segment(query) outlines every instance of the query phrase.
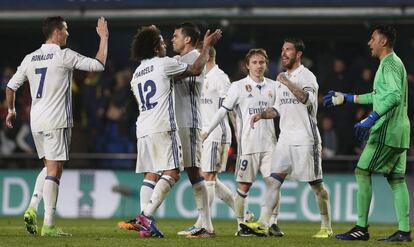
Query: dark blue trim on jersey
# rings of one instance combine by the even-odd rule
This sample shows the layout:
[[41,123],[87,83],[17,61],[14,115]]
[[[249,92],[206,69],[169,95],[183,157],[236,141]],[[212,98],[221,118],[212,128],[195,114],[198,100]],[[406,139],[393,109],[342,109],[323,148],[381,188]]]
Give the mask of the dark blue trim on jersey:
[[312,119],[311,117],[312,111],[313,109],[311,105],[307,107],[308,113],[308,117],[314,141],[313,148],[313,157],[314,173],[315,177],[317,177],[321,171],[319,169],[319,157],[318,144],[317,129],[316,125]]
[[104,65],[101,61],[96,58],[93,58],[100,63],[103,67],[104,69],[105,67],[105,63]]
[[228,111],[233,111],[233,109],[229,109],[223,105],[220,106],[222,107]]
[[197,103],[195,95],[196,94],[195,90],[196,86],[196,78],[197,77],[193,76],[191,77],[190,78],[189,88],[190,90],[190,102],[192,118],[192,126],[193,128],[197,128],[198,126],[198,122],[197,107]]
[[239,144],[238,142],[239,155],[242,155],[242,142],[243,126],[243,122],[242,113],[240,108],[238,104],[237,107],[235,109],[236,114],[239,116],[240,120],[240,126],[236,126],[239,128]]
[[180,76],[184,74],[188,69],[189,66],[188,63],[184,71],[181,73],[175,76]]
[[173,81],[171,78],[170,83],[170,92],[168,96],[168,105],[169,119],[171,131],[176,131],[177,129],[175,119],[174,102],[173,96],[174,90]]
[[191,167],[196,167],[196,160],[197,142],[197,137],[196,139],[197,132],[196,134],[197,129],[193,128],[189,128],[190,132],[190,143],[191,161]]
[[173,155],[174,165],[175,168],[179,168],[180,167],[179,156],[179,148],[177,142],[176,132],[175,131],[171,131],[170,133],[172,144],[172,151]]
[[60,185],[60,181],[59,178],[58,178],[54,176],[47,176],[46,175],[45,180],[50,180],[54,182],[58,185]]

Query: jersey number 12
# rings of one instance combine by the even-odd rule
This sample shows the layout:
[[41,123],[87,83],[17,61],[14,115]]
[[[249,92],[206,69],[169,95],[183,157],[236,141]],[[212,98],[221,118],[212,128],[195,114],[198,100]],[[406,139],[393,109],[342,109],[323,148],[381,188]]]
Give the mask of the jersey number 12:
[[[139,95],[141,103],[141,111],[144,111],[153,109],[158,103],[159,102],[155,102],[151,103],[150,100],[155,94],[156,92],[156,86],[155,82],[151,80],[147,80],[142,87],[141,83],[137,83]],[[144,95],[145,92],[145,97]]]

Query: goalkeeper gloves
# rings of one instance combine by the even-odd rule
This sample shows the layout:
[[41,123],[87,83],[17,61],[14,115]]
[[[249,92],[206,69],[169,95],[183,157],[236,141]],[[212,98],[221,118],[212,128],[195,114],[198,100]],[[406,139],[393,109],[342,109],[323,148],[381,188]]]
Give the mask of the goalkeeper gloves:
[[375,112],[371,112],[367,118],[366,118],[354,125],[355,133],[355,134],[359,141],[364,141],[368,139],[369,135],[369,131],[370,129],[380,117],[379,114]]
[[341,105],[347,102],[350,103],[354,103],[355,95],[346,93],[337,92],[333,91],[329,91],[328,94],[323,97],[323,105],[326,107],[330,107],[334,106]]

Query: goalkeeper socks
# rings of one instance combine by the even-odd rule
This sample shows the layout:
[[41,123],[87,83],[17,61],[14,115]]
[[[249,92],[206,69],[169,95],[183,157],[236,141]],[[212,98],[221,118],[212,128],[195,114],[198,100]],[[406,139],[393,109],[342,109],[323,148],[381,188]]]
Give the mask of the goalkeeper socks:
[[243,222],[244,222],[244,218],[245,204],[246,198],[248,194],[238,189],[237,190],[234,201],[235,210],[235,214],[237,221],[237,226],[239,231],[240,229],[240,228],[239,224]]
[[54,224],[54,216],[56,209],[56,205],[58,196],[59,188],[59,182],[60,184],[59,178],[52,176],[46,176],[44,183],[43,192],[44,205],[45,209],[44,221],[44,225],[46,225],[50,226]]
[[150,200],[145,208],[143,212],[145,216],[151,217],[154,213],[156,210],[164,200],[176,182],[175,179],[168,175],[162,175],[158,182],[156,184]]
[[156,184],[156,182],[154,181],[144,179],[140,189],[140,212],[144,211],[145,208],[150,200]]
[[410,203],[409,194],[405,180],[406,179],[401,179],[397,180],[392,180],[388,182],[391,186],[393,192],[394,200],[394,204],[396,212],[398,222],[398,226],[400,231],[408,232],[410,231],[409,216]]
[[38,175],[35,184],[34,189],[29,206],[29,208],[34,208],[37,212],[38,206],[42,198],[43,194],[43,189],[45,180],[47,173],[47,169],[45,166]]
[[232,192],[228,187],[217,178],[216,181],[216,193],[219,198],[223,201],[234,211],[234,200]]
[[311,187],[315,194],[316,201],[318,205],[320,211],[321,217],[321,228],[323,228],[332,229],[331,224],[331,215],[330,200],[329,195],[326,189],[325,189],[321,180],[318,180],[316,183],[310,182]]
[[211,220],[210,213],[208,198],[208,194],[205,182],[203,177],[200,177],[194,181],[190,181],[192,184],[193,192],[195,200],[196,206],[199,212],[199,216],[201,219],[202,227],[206,229],[206,230],[210,232],[214,231]]
[[372,195],[372,185],[371,174],[366,171],[356,168],[355,172],[357,184],[357,207],[358,217],[357,224],[355,225],[362,227],[367,227],[367,224],[369,211]]

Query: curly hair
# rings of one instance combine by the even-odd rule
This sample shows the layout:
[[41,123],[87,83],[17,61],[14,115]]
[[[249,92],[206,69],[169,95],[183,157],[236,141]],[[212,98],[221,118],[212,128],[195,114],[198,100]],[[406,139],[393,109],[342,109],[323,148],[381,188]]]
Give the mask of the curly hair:
[[135,61],[139,62],[145,59],[149,59],[154,57],[157,55],[155,49],[159,47],[161,43],[161,33],[159,29],[154,26],[146,26],[137,30],[137,33],[134,35],[131,46],[131,59]]

